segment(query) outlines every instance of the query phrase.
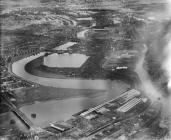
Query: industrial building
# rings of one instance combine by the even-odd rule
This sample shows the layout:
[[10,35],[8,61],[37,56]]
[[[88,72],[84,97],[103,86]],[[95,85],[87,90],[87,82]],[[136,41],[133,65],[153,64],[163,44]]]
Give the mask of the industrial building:
[[133,98],[133,99],[129,101],[125,104],[117,109],[117,112],[121,112],[125,113],[132,109],[134,107],[141,102],[142,102],[142,99],[140,98]]
[[43,129],[53,134],[58,134],[62,132],[63,131],[60,131],[57,129],[53,127],[49,126]]
[[[97,106],[93,108],[91,108],[86,111],[81,113],[80,116],[83,116],[81,117],[85,116],[94,111],[99,112],[102,108],[103,107],[106,105],[114,103],[119,103],[117,104],[121,105],[126,102],[135,97],[141,96],[140,95],[140,91],[134,90],[136,89],[132,89],[130,90],[125,92],[118,97],[118,98],[110,100],[110,101],[104,103]],[[103,111],[105,109],[107,111],[104,107]]]

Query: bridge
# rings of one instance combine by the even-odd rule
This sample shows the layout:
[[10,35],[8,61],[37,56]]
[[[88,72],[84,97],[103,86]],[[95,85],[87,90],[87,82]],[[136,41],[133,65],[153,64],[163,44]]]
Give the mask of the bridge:
[[3,93],[1,93],[1,97],[7,102],[10,107],[12,112],[25,124],[28,129],[30,129],[33,125],[33,123],[27,118],[25,114],[20,111],[8,98],[9,97],[5,97],[7,96]]
[[26,117],[24,113],[23,113],[19,110],[16,108],[12,108],[11,111],[24,123],[27,127],[28,128],[29,128],[30,130],[31,126],[33,126],[33,123]]

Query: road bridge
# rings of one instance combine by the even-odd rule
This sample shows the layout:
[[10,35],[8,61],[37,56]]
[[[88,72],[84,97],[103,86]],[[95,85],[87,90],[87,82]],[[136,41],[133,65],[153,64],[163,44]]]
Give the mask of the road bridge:
[[33,123],[27,118],[25,114],[20,111],[8,98],[7,96],[6,98],[6,94],[5,96],[3,92],[1,95],[2,99],[4,99],[4,101],[6,101],[10,107],[12,112],[26,125],[29,130],[33,125]]

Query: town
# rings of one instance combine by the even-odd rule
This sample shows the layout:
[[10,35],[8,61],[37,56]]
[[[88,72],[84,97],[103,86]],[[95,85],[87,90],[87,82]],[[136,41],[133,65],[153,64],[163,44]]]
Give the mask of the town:
[[38,0],[27,2],[24,0],[14,2],[2,0],[2,12],[0,16],[2,26],[1,29],[1,48],[0,63],[1,69],[0,120],[0,139],[19,140],[54,140],[58,139],[79,140],[99,140],[112,139],[121,140],[154,139],[158,140],[163,139],[170,139],[171,135],[170,122],[171,118],[171,114],[169,110],[170,104],[170,96],[169,77],[166,72],[165,61],[166,57],[162,58],[166,53],[164,49],[167,45],[166,39],[169,35],[170,28],[170,21],[169,17],[165,17],[160,18],[154,14],[156,10],[164,16],[162,8],[166,9],[168,3],[150,0],[150,2],[134,0],[128,2],[123,0],[91,0],[78,0],[70,1],[62,0],[54,1]]

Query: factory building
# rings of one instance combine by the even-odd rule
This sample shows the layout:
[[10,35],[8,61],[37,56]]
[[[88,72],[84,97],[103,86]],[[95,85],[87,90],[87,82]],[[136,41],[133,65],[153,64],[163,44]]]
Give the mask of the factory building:
[[140,91],[138,91],[134,89],[133,89],[131,90],[130,90],[121,95],[120,98],[117,98],[120,100],[116,101],[120,104],[122,104],[132,99],[132,98],[140,96]]
[[63,132],[69,129],[69,127],[55,123],[54,124],[50,124],[51,127],[60,131]]
[[84,119],[90,120],[96,117],[98,115],[96,114],[90,113],[92,114],[89,114],[83,117],[86,118]]
[[[93,108],[91,108],[86,111],[81,113],[80,116],[83,116],[81,117],[85,116],[94,111],[98,112],[98,110],[99,112],[101,108],[108,104],[111,104],[116,102],[122,105],[124,103],[125,103],[135,97],[141,96],[140,95],[140,91],[134,90],[136,89],[132,89],[128,91],[127,91],[119,96],[118,98],[110,100],[110,101],[104,103],[97,106]],[[106,112],[107,111],[104,107],[103,110],[104,112],[104,108]]]
[[102,113],[102,114],[106,112],[110,111],[110,110],[104,107],[102,107],[96,110],[97,113]]
[[129,101],[125,104],[117,109],[117,112],[126,113],[127,112],[137,105],[142,102],[142,99],[140,98],[133,98],[133,99]]

